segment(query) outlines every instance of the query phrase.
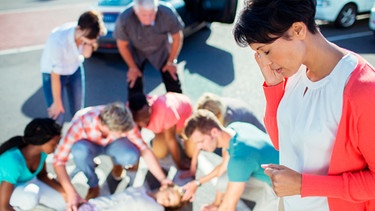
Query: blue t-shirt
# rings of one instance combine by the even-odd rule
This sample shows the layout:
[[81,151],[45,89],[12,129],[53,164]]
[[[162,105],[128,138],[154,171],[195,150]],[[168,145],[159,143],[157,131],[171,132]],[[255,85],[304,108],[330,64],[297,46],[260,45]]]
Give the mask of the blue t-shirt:
[[26,161],[22,153],[19,148],[15,147],[6,151],[0,155],[0,182],[5,181],[15,185],[26,182],[34,178],[38,174],[39,174],[43,167],[46,159],[47,158],[47,154],[43,152],[41,153],[41,157],[39,165],[35,172],[31,172],[27,166]]
[[227,126],[236,132],[230,141],[228,152],[230,157],[227,168],[228,176],[230,182],[246,182],[252,177],[271,184],[270,178],[264,174],[264,170],[261,166],[261,164],[279,164],[279,154],[277,150],[275,150],[271,143],[269,136],[251,124],[242,122],[234,122]]

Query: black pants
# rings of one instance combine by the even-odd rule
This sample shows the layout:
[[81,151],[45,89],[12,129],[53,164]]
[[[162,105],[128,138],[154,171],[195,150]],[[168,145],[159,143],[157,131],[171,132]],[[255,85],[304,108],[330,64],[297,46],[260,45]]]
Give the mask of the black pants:
[[[168,71],[164,72],[161,70],[159,70],[161,74],[163,83],[164,83],[165,87],[167,92],[173,92],[182,93],[181,84],[179,79],[177,75],[177,80],[174,80]],[[131,88],[129,87],[129,83],[128,86],[128,99],[133,95],[137,93],[144,93],[143,77],[138,77],[133,87]],[[142,71],[142,75],[143,74],[145,66],[145,62],[141,67],[140,70]]]

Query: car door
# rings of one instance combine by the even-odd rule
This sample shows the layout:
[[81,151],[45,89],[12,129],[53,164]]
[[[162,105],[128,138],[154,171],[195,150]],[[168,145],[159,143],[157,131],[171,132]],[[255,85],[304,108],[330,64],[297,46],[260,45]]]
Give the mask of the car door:
[[234,23],[233,22],[235,18],[237,6],[237,0],[196,0],[198,7],[198,17],[204,21],[211,22],[232,23]]
[[363,1],[358,1],[359,12],[369,12],[371,10],[372,6],[375,1],[373,0],[361,0]]

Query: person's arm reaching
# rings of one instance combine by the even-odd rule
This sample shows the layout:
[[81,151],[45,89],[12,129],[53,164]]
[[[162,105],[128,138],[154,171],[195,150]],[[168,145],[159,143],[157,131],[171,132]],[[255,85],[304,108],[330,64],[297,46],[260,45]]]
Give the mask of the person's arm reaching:
[[241,196],[245,189],[245,182],[229,182],[222,202],[218,210],[221,211],[234,211],[236,210],[236,206]]
[[186,200],[193,199],[193,197],[198,187],[198,183],[196,182],[199,182],[199,184],[203,184],[207,182],[216,177],[218,177],[224,174],[227,170],[227,166],[230,158],[228,152],[227,153],[224,149],[223,151],[223,159],[221,163],[217,166],[208,174],[195,181],[192,181],[183,186],[182,189],[185,190],[182,200]]
[[63,197],[66,201],[66,195],[63,188],[59,182],[56,179],[52,178],[49,177],[46,168],[46,163],[43,168],[39,174],[37,175],[38,179],[51,187],[59,192]]
[[163,68],[162,69],[163,72],[168,71],[174,80],[177,80],[177,66],[176,62],[175,62],[181,50],[183,42],[183,35],[182,30],[181,30],[176,33],[172,35],[172,41],[170,54],[168,58],[167,62]]
[[67,167],[64,165],[57,165],[59,166],[54,166],[54,167],[57,177],[58,180],[64,189],[67,199],[67,211],[77,211],[80,204],[86,202],[77,192],[72,184],[65,167]]
[[169,180],[164,173],[157,159],[150,148],[149,149],[148,147],[142,150],[141,151],[141,155],[146,163],[150,171],[161,184],[161,185],[165,185],[172,184],[172,181]]
[[12,206],[11,206],[9,202],[15,186],[14,185],[14,184],[9,183],[6,181],[2,181],[0,184],[0,210],[5,211],[12,211],[14,210]]
[[135,62],[131,52],[130,49],[129,42],[127,41],[119,40],[119,39],[115,42],[117,42],[117,46],[120,53],[120,54],[126,63],[128,67],[127,80],[128,84],[129,82],[129,86],[131,89],[134,85],[138,77],[142,77],[142,73],[139,69]]
[[51,86],[53,98],[53,102],[51,106],[48,109],[48,116],[52,118],[56,120],[60,113],[64,113],[65,112],[61,96],[61,86],[60,75],[52,71],[51,74]]

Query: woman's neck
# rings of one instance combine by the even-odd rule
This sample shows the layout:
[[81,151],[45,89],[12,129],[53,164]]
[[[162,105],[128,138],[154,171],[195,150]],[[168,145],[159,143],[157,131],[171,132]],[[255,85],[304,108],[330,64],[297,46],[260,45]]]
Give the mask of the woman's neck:
[[321,34],[312,36],[309,48],[307,53],[308,55],[305,64],[307,68],[307,77],[312,81],[318,81],[329,75],[337,64],[347,52],[343,49],[325,39]]

